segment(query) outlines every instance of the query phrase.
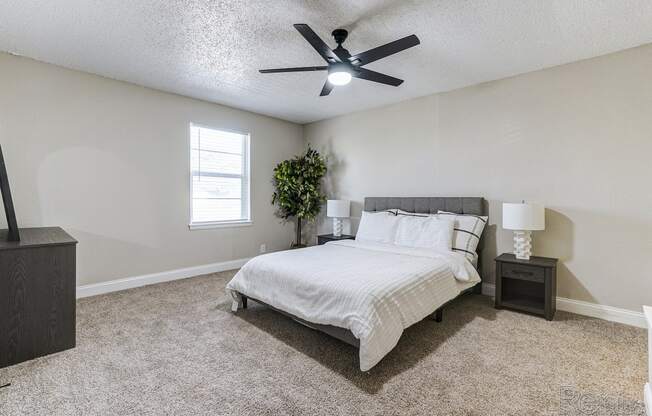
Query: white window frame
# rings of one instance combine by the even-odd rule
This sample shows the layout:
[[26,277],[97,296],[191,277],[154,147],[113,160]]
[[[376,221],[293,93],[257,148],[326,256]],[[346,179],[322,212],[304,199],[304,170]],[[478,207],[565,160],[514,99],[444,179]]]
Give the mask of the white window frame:
[[[188,129],[188,152],[189,196],[189,230],[201,230],[221,228],[249,226],[253,225],[253,218],[251,208],[251,165],[250,163],[251,155],[250,151],[251,147],[251,137],[250,133],[231,129],[218,128],[206,125],[190,122]],[[192,127],[221,131],[238,134],[245,136],[244,144],[243,165],[243,173],[242,178],[246,177],[247,180],[242,181],[242,191],[243,198],[246,194],[246,203],[241,206],[248,211],[248,219],[238,220],[216,221],[201,222],[199,221],[193,221],[193,183],[192,160]]]

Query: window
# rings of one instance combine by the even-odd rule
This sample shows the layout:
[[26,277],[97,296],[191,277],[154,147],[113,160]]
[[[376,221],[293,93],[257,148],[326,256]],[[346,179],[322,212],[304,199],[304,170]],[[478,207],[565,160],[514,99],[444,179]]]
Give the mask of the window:
[[249,181],[249,134],[212,129],[191,124],[190,129],[191,201],[191,214],[190,229],[196,229],[227,225],[249,224],[251,220],[250,214]]

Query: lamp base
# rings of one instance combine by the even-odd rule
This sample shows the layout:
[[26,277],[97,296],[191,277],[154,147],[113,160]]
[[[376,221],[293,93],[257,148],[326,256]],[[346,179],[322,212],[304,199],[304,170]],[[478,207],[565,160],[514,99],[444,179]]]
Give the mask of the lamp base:
[[342,235],[342,228],[343,228],[342,224],[342,220],[339,218],[333,218],[333,235],[336,237],[341,237]]
[[532,254],[532,250],[531,231],[524,230],[526,231],[514,231],[514,253],[516,258],[523,260],[529,260]]

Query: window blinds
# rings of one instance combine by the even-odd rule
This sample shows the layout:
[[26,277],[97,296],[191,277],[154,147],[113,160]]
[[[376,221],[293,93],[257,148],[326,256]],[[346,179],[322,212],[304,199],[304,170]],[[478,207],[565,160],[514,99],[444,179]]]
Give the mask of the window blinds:
[[246,222],[250,222],[249,189],[249,135],[245,134],[191,125],[190,129],[191,135],[190,145],[191,163],[191,192],[192,196],[191,205],[191,225]]

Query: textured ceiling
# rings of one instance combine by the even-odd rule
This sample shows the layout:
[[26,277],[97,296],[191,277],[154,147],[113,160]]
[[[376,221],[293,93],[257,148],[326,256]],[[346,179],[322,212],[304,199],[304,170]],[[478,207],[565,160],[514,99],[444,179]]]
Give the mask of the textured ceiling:
[[[409,1],[391,0],[244,0],[238,1],[162,0],[0,0],[0,50],[83,71],[303,123],[518,74],[604,54],[652,42],[652,0],[456,0]],[[338,88],[328,97],[318,97],[325,78],[325,73],[259,74],[258,69],[272,67],[322,65],[323,61],[293,27],[292,23],[308,23],[327,43],[334,46],[329,32],[338,27],[348,28],[351,33],[345,45],[353,54],[414,33],[421,39],[421,45],[371,64],[367,68],[405,79],[405,83],[397,88],[354,79],[348,86]]]

